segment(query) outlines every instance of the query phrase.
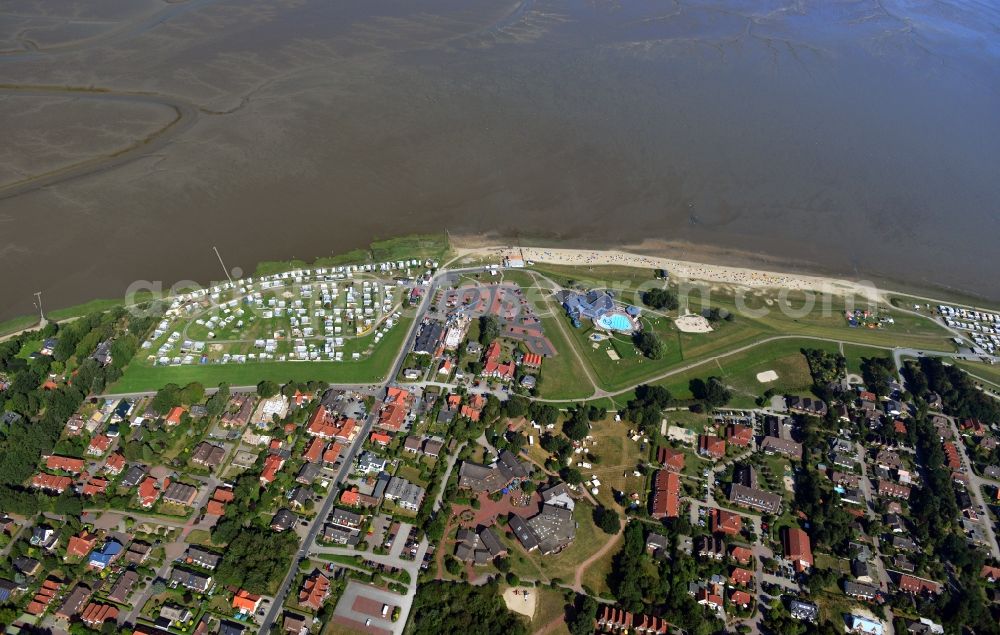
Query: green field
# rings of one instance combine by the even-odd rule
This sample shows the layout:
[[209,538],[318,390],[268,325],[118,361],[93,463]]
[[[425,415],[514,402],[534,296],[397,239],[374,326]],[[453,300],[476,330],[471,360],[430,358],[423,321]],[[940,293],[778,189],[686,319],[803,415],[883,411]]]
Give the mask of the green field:
[[976,379],[992,384],[992,388],[1000,388],[1000,366],[988,364],[981,362],[976,362],[961,360],[952,360],[954,364],[971,375]]
[[[677,367],[723,355],[732,350],[747,347],[744,358],[732,357],[663,380],[682,396],[687,393],[687,383],[693,376],[724,376],[737,393],[736,405],[752,405],[754,396],[771,387],[783,392],[802,392],[808,390],[811,381],[798,349],[804,347],[836,347],[840,341],[858,344],[846,350],[853,373],[860,357],[879,353],[879,347],[909,346],[930,350],[952,350],[948,332],[931,320],[886,306],[880,307],[880,314],[892,317],[896,323],[879,328],[849,328],[843,314],[849,303],[842,297],[818,298],[812,311],[804,311],[808,298],[803,292],[751,291],[739,302],[733,289],[698,287],[682,298],[682,305],[695,313],[709,307],[722,309],[733,314],[735,319],[715,321],[711,333],[680,333],[670,319],[648,312],[643,319],[646,326],[658,334],[666,346],[666,353],[661,360],[649,360],[637,355],[627,356],[627,342],[614,342],[613,347],[622,359],[613,361],[607,354],[608,343],[604,342],[595,349],[588,336],[593,330],[586,325],[572,330],[570,340],[590,366],[602,389],[614,391],[651,381]],[[546,267],[534,267],[554,284],[605,287],[633,286],[652,280],[653,270],[618,267]],[[764,370],[776,370],[780,379],[771,386],[756,382],[755,374]],[[561,385],[558,395],[543,383],[542,397],[553,399],[567,398],[567,391]],[[779,345],[776,353],[764,339],[791,336],[804,336]],[[549,309],[565,321],[554,302],[549,301]],[[618,299],[629,300],[629,293],[618,292]],[[864,306],[860,299],[855,299],[856,306]]]
[[[836,345],[813,340],[788,339],[770,342],[755,348],[698,366],[655,383],[667,387],[676,399],[692,399],[688,383],[695,378],[720,377],[733,392],[733,400],[731,404],[737,407],[752,407],[755,398],[770,388],[779,394],[792,393],[807,394],[812,382],[806,361],[800,351],[803,347],[824,349],[834,353],[837,349]],[[756,374],[773,369],[778,375],[778,380],[762,384],[757,380]]]
[[272,380],[276,382],[322,380],[331,383],[371,383],[382,381],[401,348],[412,322],[412,317],[403,317],[394,329],[389,331],[370,356],[357,361],[327,362],[299,361],[173,366],[155,366],[135,361],[128,366],[123,377],[109,389],[109,394],[154,391],[171,382],[182,385],[196,380],[209,387],[224,382],[234,386],[255,385],[263,380]]

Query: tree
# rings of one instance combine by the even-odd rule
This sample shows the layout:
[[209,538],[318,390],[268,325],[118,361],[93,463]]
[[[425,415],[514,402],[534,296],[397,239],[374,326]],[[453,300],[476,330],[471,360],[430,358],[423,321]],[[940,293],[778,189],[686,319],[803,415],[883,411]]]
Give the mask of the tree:
[[479,341],[483,346],[487,346],[500,336],[500,322],[496,316],[488,315],[480,317],[480,334]]
[[644,293],[642,297],[643,303],[656,309],[676,310],[679,306],[678,298],[674,292],[666,289],[653,289]]
[[593,511],[593,518],[596,526],[609,535],[617,534],[621,527],[619,514],[611,509],[601,506],[597,506]]
[[260,397],[264,399],[268,399],[275,396],[279,393],[280,389],[279,385],[275,382],[268,380],[264,380],[257,384],[257,392]]
[[703,401],[711,408],[716,408],[721,407],[728,403],[731,398],[731,393],[719,378],[715,377],[711,377],[706,381],[698,378],[692,379],[689,383],[689,389],[695,398]]
[[571,485],[578,485],[583,482],[583,475],[578,469],[566,466],[561,469],[559,473],[562,480]]
[[573,616],[568,625],[571,635],[592,635],[594,631],[594,626],[598,608],[597,602],[588,595],[583,595],[577,604]]
[[587,416],[586,409],[582,407],[578,407],[572,411],[570,417],[563,425],[563,432],[566,436],[575,441],[579,441],[585,438],[590,432],[590,422]]
[[648,330],[644,330],[635,333],[633,336],[633,342],[637,349],[645,356],[650,359],[656,360],[661,359],[664,351],[664,347],[662,342],[656,334]]

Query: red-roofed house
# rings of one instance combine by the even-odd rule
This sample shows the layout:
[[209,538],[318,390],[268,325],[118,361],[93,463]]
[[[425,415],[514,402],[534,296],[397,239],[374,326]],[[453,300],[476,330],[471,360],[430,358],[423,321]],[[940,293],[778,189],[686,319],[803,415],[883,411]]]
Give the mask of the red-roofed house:
[[481,412],[486,403],[486,398],[480,394],[476,394],[471,396],[468,403],[462,406],[460,414],[468,418],[472,421],[477,422],[480,420]]
[[396,387],[389,387],[384,406],[379,413],[377,426],[394,431],[400,431],[405,422],[411,399],[411,394],[406,390]]
[[714,508],[710,510],[710,525],[712,533],[719,533],[729,535],[739,535],[742,528],[742,519],[740,515],[736,513],[724,510]]
[[108,457],[104,465],[103,469],[107,474],[117,475],[121,473],[125,467],[126,461],[125,457],[121,454],[116,452]]
[[70,477],[64,476],[60,476],[44,473],[39,473],[33,477],[32,483],[32,487],[38,489],[53,493],[60,494],[71,486],[73,481]]
[[337,439],[347,443],[353,443],[358,433],[357,421],[347,418],[334,419],[324,407],[319,407],[312,415],[306,429],[308,434],[329,440]]
[[752,571],[742,568],[732,568],[729,580],[731,584],[747,587],[753,581],[754,575]]
[[298,604],[311,608],[316,611],[319,611],[323,603],[329,595],[330,582],[328,578],[319,572],[316,571],[304,581],[303,585],[299,593]]
[[242,613],[251,614],[255,613],[260,604],[261,596],[249,593],[248,591],[241,589],[234,595],[232,603],[232,608]]
[[797,571],[802,572],[808,570],[813,564],[813,556],[811,550],[811,544],[808,534],[800,528],[789,528],[785,531],[783,544],[784,550],[784,557],[793,563]]
[[699,454],[717,459],[724,458],[726,451],[726,440],[712,435],[699,435]]
[[1000,580],[1000,567],[988,565],[984,565],[981,570],[980,576],[988,581],[988,582],[993,583]]
[[333,467],[338,460],[343,447],[339,442],[332,442],[327,446],[322,458],[323,462],[326,467]]
[[138,490],[138,496],[139,504],[145,508],[149,508],[153,506],[160,496],[160,492],[156,485],[157,483],[155,478],[147,475],[139,485]]
[[112,439],[106,435],[100,434],[93,437],[90,442],[87,449],[87,454],[94,456],[102,456],[107,452],[111,445]]
[[84,609],[81,615],[81,619],[85,624],[93,629],[100,629],[105,622],[109,620],[116,620],[120,610],[115,605],[90,602]]
[[679,498],[680,482],[677,473],[665,470],[658,470],[654,477],[653,489],[651,503],[651,512],[654,518],[673,518],[679,516]]
[[269,454],[265,459],[264,464],[260,478],[262,485],[267,485],[274,481],[277,474],[284,464],[284,459],[276,454]]
[[727,440],[734,445],[745,447],[750,445],[753,440],[753,432],[751,428],[747,426],[738,424],[731,424],[727,426],[726,435]]
[[46,468],[52,470],[58,470],[78,474],[85,468],[85,460],[77,458],[54,455],[46,457]]
[[744,608],[749,607],[752,602],[752,597],[747,592],[740,590],[730,590],[730,602],[735,605]]
[[312,463],[320,462],[325,444],[324,440],[318,437],[313,437],[308,444],[303,457],[305,461]]
[[81,534],[72,536],[68,540],[66,558],[77,557],[82,558],[88,555],[95,545],[98,537],[97,534],[84,530]]
[[499,341],[494,340],[488,347],[485,353],[484,360],[484,365],[482,373],[483,377],[495,378],[505,380],[513,379],[515,367],[513,361],[501,364],[500,360],[502,349]]
[[392,438],[388,434],[377,432],[373,432],[370,436],[370,441],[374,443],[384,447],[390,445]]
[[183,407],[177,406],[172,408],[164,419],[165,424],[169,426],[175,426],[180,424],[181,418],[185,411]]
[[730,557],[740,564],[745,565],[749,564],[753,555],[752,550],[746,547],[740,546],[734,546],[730,548]]
[[898,587],[903,591],[915,595],[932,594],[936,594],[940,592],[940,585],[936,582],[905,574],[900,576]]
[[668,446],[664,446],[657,449],[657,460],[667,469],[676,472],[682,472],[685,464],[685,456],[683,452]]
[[723,602],[722,598],[715,594],[709,592],[709,590],[705,588],[700,588],[696,597],[698,603],[704,605],[717,609],[721,608],[723,606]]
[[542,362],[542,356],[538,354],[534,353],[526,353],[523,357],[522,361],[522,365],[529,368],[539,368]]
[[109,482],[105,479],[99,478],[91,478],[83,487],[81,493],[85,496],[94,496],[99,494],[103,494],[106,490]]
[[357,489],[344,490],[340,495],[340,502],[345,505],[352,506],[356,506],[359,504],[360,494]]

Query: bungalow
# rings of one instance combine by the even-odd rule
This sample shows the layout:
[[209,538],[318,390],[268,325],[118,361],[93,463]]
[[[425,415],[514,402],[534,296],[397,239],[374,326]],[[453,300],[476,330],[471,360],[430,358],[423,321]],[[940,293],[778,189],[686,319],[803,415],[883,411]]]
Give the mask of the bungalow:
[[168,480],[164,482],[166,486],[163,492],[163,501],[170,503],[189,507],[193,505],[198,492],[197,488],[193,486],[178,482],[171,482]]
[[252,615],[256,612],[260,605],[261,601],[261,596],[250,593],[245,590],[241,589],[236,592],[232,601],[232,608],[236,610],[240,613]]
[[168,426],[175,426],[180,424],[181,419],[185,412],[184,407],[177,406],[172,408],[164,418],[164,423]]

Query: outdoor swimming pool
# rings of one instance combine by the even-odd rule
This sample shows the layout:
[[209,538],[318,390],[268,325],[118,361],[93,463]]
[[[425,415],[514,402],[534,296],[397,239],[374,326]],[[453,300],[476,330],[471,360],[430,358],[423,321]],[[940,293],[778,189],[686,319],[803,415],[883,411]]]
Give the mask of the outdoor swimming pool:
[[599,317],[594,323],[601,328],[612,331],[625,332],[630,332],[634,330],[632,322],[628,316],[622,313],[617,313],[606,314]]

